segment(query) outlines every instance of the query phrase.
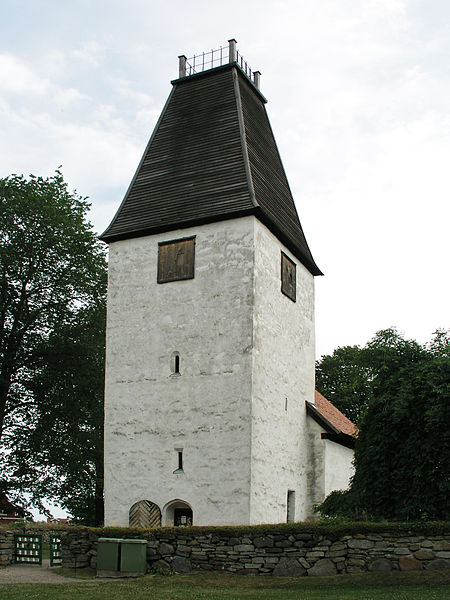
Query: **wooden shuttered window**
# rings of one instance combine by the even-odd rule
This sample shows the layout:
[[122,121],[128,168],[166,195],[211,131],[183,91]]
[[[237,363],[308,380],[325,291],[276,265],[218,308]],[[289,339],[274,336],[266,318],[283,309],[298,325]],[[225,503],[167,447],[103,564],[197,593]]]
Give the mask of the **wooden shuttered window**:
[[292,301],[296,302],[296,264],[285,254],[281,251],[281,289],[282,293],[289,297]]
[[194,278],[195,258],[195,237],[188,238],[159,243],[158,252],[158,268],[157,283],[163,283]]

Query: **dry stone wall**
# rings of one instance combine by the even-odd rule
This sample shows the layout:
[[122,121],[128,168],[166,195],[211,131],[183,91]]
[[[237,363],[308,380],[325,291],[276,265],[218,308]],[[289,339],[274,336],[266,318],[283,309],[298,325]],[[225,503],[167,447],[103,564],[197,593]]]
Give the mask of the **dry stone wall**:
[[[330,535],[304,530],[283,532],[279,529],[249,532],[236,536],[236,530],[220,530],[216,532],[180,528],[176,529],[143,530],[141,534],[130,536],[147,540],[147,559],[148,569],[160,572],[186,573],[199,570],[222,571],[246,575],[275,575],[314,576],[373,571],[434,569],[450,569],[450,533],[437,535],[420,535],[384,532],[344,535]],[[96,567],[98,535],[91,529],[77,529],[63,534],[62,553],[63,567],[71,568]]]
[[13,532],[9,531],[0,531],[0,566],[7,566],[13,562],[14,540],[14,536]]

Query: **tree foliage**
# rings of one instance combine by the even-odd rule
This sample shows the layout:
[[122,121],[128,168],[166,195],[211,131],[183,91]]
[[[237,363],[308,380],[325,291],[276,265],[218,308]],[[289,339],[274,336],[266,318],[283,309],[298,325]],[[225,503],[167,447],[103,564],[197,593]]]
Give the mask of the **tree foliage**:
[[34,402],[32,415],[27,428],[16,432],[17,450],[14,455],[15,467],[13,474],[17,487],[27,481],[32,501],[37,504],[45,497],[57,498],[61,504],[68,512],[87,525],[96,525],[103,523],[103,400],[104,376],[105,307],[104,303],[78,311],[72,322],[59,325],[42,344],[36,353],[36,366],[28,385]]
[[316,389],[335,405],[338,409],[354,423],[359,424],[369,405],[372,398],[372,364],[366,351],[358,346],[344,346],[336,349],[332,355],[322,356],[321,360],[316,362]]
[[74,498],[95,486],[95,479],[101,480],[96,453],[101,447],[103,370],[104,318],[106,267],[104,252],[86,218],[89,203],[75,192],[70,193],[60,171],[56,171],[55,175],[46,179],[32,176],[28,179],[15,175],[0,180],[0,440],[2,449],[1,486],[4,491],[14,492],[16,498],[28,493],[38,505],[44,497],[60,501],[75,513],[86,510],[74,505]]
[[372,365],[372,396],[365,415],[360,424],[360,430],[355,449],[355,473],[349,491],[332,493],[319,508],[322,514],[340,514],[351,517],[368,515],[377,518],[400,519],[448,519],[450,514],[450,338],[448,333],[438,330],[430,343],[423,346],[414,341],[406,340],[393,329],[379,332],[365,347],[365,352]]

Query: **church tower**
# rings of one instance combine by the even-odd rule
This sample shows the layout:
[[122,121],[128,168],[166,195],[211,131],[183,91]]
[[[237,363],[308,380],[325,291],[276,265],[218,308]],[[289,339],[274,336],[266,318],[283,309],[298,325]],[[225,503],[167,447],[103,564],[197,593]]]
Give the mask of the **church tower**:
[[311,513],[305,403],[314,403],[314,276],[320,274],[306,242],[265,109],[266,100],[259,90],[259,72],[252,72],[236,50],[236,40],[230,40],[228,48],[205,55],[198,71],[199,58],[179,57],[180,72],[119,210],[101,238],[109,244],[109,270],[105,412],[105,525],[221,525],[271,523],[304,519]]

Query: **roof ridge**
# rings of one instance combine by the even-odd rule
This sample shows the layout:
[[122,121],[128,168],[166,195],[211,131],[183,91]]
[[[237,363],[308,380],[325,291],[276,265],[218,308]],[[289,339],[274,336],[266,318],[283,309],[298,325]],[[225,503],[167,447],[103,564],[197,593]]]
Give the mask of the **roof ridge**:
[[249,159],[245,126],[242,105],[237,69],[233,68],[232,70],[233,82],[236,100],[238,115],[238,119],[244,164],[249,190],[250,196],[252,203],[255,208],[259,208],[259,205],[256,199],[253,182]]

